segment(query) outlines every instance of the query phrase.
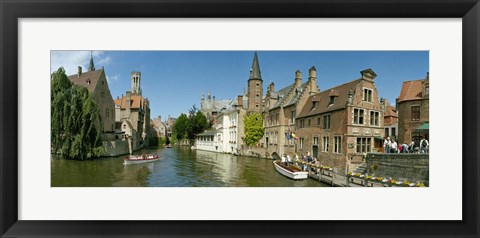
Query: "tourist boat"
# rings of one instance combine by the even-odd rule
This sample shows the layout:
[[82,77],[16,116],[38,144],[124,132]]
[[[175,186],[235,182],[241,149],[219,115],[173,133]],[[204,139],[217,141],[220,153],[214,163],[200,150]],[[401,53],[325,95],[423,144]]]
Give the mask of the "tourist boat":
[[134,164],[138,164],[143,163],[152,162],[156,161],[160,159],[158,155],[156,154],[148,154],[146,155],[131,155],[125,158],[124,159],[124,165]]
[[308,177],[308,172],[304,171],[297,167],[291,165],[287,166],[286,166],[279,161],[273,161],[275,168],[278,172],[287,177],[296,180],[303,179],[307,179]]

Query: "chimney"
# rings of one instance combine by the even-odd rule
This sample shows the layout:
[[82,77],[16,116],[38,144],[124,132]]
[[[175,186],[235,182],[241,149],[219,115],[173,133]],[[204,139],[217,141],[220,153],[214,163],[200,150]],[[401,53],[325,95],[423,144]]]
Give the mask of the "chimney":
[[315,66],[312,66],[309,70],[309,79],[312,78],[316,78],[316,70]]
[[302,78],[302,74],[300,70],[297,70],[295,73],[295,85],[296,87],[300,87],[301,85]]
[[240,94],[237,98],[237,103],[240,109],[241,108],[243,107],[243,96],[241,95]]
[[79,78],[82,74],[82,67],[80,66],[78,66],[78,76]]
[[310,95],[312,95],[318,92],[317,84],[316,79],[316,70],[315,66],[312,66],[309,70],[309,76],[308,80],[310,83],[310,87],[309,91]]
[[275,89],[274,84],[272,81],[269,86],[269,90],[270,92],[274,92]]
[[131,107],[130,109],[131,105],[131,91],[127,91],[126,94],[126,110],[127,116],[128,118],[130,117]]

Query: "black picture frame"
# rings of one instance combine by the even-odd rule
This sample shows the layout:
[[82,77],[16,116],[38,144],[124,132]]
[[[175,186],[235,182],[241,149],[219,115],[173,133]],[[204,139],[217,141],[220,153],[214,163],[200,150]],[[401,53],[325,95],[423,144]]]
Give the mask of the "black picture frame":
[[[1,27],[0,32],[1,41],[0,120],[0,236],[5,237],[73,237],[194,237],[198,236],[209,237],[340,237],[479,237],[479,208],[478,204],[479,192],[479,143],[478,139],[479,129],[479,37],[480,6],[477,0],[371,0],[363,1],[341,0],[262,0],[258,1],[248,0],[197,0],[152,0],[95,1],[85,0],[68,1],[48,0],[33,1],[29,0],[0,0]],[[34,221],[18,220],[18,121],[18,18],[73,18],[85,18],[162,17],[240,17],[244,18],[251,17],[302,17],[324,17],[347,18],[358,17],[385,18],[463,18],[462,28],[463,46],[462,52],[463,68],[462,124],[463,142],[462,152],[463,174],[462,180],[463,216],[462,221]]]

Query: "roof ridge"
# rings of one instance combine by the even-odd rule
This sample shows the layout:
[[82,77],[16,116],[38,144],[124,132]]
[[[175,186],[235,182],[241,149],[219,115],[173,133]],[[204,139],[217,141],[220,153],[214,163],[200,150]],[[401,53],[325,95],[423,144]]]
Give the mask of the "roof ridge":
[[352,83],[356,81],[363,80],[360,78],[356,79],[350,81],[336,86],[328,89],[322,90],[322,92],[329,91],[333,89],[335,89],[347,84]]

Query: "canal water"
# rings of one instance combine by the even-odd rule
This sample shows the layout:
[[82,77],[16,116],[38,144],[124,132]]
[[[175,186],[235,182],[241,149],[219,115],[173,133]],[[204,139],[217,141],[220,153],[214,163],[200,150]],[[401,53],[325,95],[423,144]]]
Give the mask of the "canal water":
[[154,148],[137,151],[134,154],[154,153],[159,155],[161,160],[143,164],[123,165],[123,157],[112,157],[89,161],[75,161],[52,157],[51,162],[51,187],[58,187],[328,187],[329,185],[311,179],[301,180],[291,180],[278,173],[275,169],[272,160],[194,150],[187,147],[175,147],[171,148]]

